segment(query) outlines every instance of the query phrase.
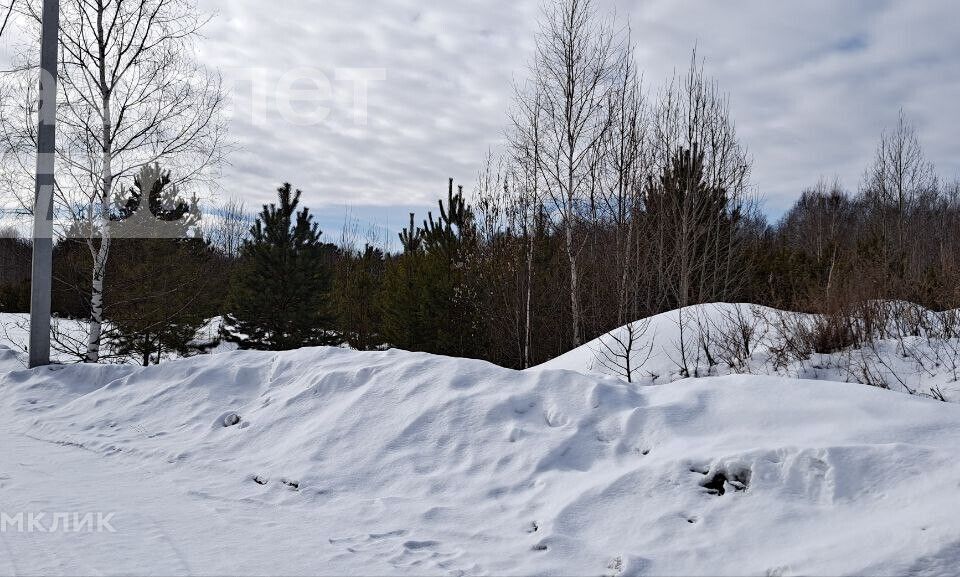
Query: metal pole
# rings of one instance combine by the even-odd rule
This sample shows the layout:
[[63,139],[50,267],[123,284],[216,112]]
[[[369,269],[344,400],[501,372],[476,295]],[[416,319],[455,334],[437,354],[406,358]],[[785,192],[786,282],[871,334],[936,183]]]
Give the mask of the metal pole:
[[59,0],[44,0],[43,4],[38,117],[39,116],[33,237],[29,363],[30,368],[50,364],[50,335],[51,313],[53,218],[56,101],[59,16]]

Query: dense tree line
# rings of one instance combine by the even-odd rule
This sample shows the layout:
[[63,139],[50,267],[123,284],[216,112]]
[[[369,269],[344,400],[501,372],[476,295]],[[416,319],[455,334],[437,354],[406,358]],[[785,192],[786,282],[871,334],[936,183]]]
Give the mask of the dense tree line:
[[[395,346],[411,350],[475,357],[518,368],[542,362],[574,347],[566,232],[544,203],[525,213],[517,208],[516,173],[490,161],[472,198],[450,181],[445,200],[418,222],[413,214],[398,239],[403,250],[393,254],[369,243],[357,249],[321,242],[320,232],[287,184],[279,190],[279,205],[267,206],[254,222],[239,222],[246,231],[239,249],[232,253],[220,242],[239,221],[224,218],[201,237],[114,239],[116,251],[105,296],[108,340],[115,355],[150,363],[169,353],[187,354],[201,350],[193,335],[206,319],[220,315],[244,320],[233,325],[231,339],[248,348],[284,348],[320,344],[345,344],[361,350]],[[702,302],[745,301],[784,309],[829,312],[872,299],[903,299],[939,310],[960,307],[960,185],[944,185],[924,158],[915,132],[903,118],[893,130],[883,135],[875,158],[856,192],[823,180],[805,191],[780,221],[770,224],[707,182],[703,152],[697,146],[677,149],[668,163],[639,183],[636,204],[624,218],[584,216],[578,221],[581,339],[590,339],[637,318]],[[62,240],[56,244],[54,309],[62,317],[84,318],[88,312],[88,270],[94,256],[84,241]],[[27,311],[29,283],[29,243],[10,232],[0,239],[0,304],[6,312]],[[183,199],[165,191],[163,171],[148,194],[156,205],[163,194],[174,208],[156,212],[181,218],[190,212]],[[142,201],[139,178],[115,218]],[[61,346],[83,357],[83,343],[61,342]],[[695,233],[684,239],[683,217]]]
[[[506,148],[486,159],[474,190],[466,192],[451,179],[435,211],[413,216],[398,237],[400,250],[391,252],[384,241],[329,243],[290,184],[280,187],[277,200],[251,219],[240,202],[232,201],[205,210],[179,192],[177,176],[155,164],[143,165],[129,188],[116,196],[111,214],[97,223],[77,219],[77,231],[56,243],[54,308],[60,316],[84,319],[97,309],[110,354],[148,364],[171,354],[191,354],[215,343],[197,341],[196,331],[208,318],[223,317],[222,337],[244,348],[281,349],[332,343],[366,350],[389,347],[484,359],[518,369],[537,364],[634,320],[673,310],[704,302],[741,301],[794,310],[832,313],[872,299],[901,299],[939,310],[960,307],[960,184],[946,184],[925,158],[916,132],[904,116],[881,140],[855,191],[823,180],[808,188],[778,222],[769,222],[758,211],[750,183],[751,162],[730,118],[728,100],[693,55],[688,70],[651,97],[641,84],[629,31],[617,31],[585,0],[563,0],[547,8],[527,81],[518,85],[509,116]],[[0,307],[5,311],[26,311],[29,288],[29,244],[10,234],[0,235]],[[182,226],[180,233],[162,238],[109,238],[111,256],[101,277],[91,276],[104,242],[102,231],[130,223],[140,206],[149,206],[153,218]],[[65,334],[58,346],[90,361],[85,342],[71,343]],[[102,290],[90,286],[98,278],[109,279]]]

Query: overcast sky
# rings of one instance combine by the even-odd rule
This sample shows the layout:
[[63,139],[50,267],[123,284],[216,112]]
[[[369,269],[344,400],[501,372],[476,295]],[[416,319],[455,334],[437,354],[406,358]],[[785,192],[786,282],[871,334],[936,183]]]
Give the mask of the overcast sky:
[[[243,196],[253,207],[271,199],[278,184],[286,180],[303,189],[306,202],[321,213],[325,228],[338,227],[347,209],[362,220],[398,228],[411,210],[433,206],[451,175],[470,189],[487,150],[500,146],[514,80],[522,80],[532,50],[539,0],[274,0],[199,0],[202,9],[217,12],[199,46],[201,61],[220,70],[232,88],[231,132],[239,147],[221,178],[223,194]],[[615,10],[618,23],[631,23],[647,85],[653,92],[675,69],[684,67],[695,44],[708,70],[730,95],[733,115],[742,139],[754,158],[753,182],[768,214],[778,216],[802,190],[823,175],[855,189],[884,126],[894,123],[901,106],[918,127],[929,156],[947,179],[960,174],[960,110],[960,34],[956,33],[960,4],[949,0],[899,1],[865,0],[782,2],[763,0],[596,0],[600,11]],[[367,123],[356,122],[351,98],[356,84],[341,76],[349,68],[384,77],[369,83]],[[319,95],[324,87],[308,80],[322,76],[330,81],[331,102],[285,102],[276,95],[307,88]],[[320,106],[331,109],[323,121],[291,117]]]

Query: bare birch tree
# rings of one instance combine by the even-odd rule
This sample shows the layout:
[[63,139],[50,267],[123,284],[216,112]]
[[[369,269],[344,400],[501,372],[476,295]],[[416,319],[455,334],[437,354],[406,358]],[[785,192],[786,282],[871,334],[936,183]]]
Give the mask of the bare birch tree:
[[[675,231],[670,233],[674,246],[665,248],[668,257],[657,264],[661,267],[674,268],[675,275],[672,281],[668,280],[665,287],[675,295],[677,307],[687,306],[693,300],[722,299],[732,292],[741,280],[742,271],[731,265],[732,254],[730,243],[738,241],[735,234],[714,234],[728,219],[742,217],[748,207],[748,191],[751,163],[744,148],[738,141],[734,125],[730,117],[728,100],[713,81],[707,78],[694,51],[688,72],[682,80],[671,83],[662,94],[654,111],[651,148],[660,171],[674,169],[679,155],[690,154],[686,164],[697,164],[701,170],[681,169],[687,181],[680,184],[680,197],[672,206],[673,214],[655,224],[662,229],[659,233]],[[724,207],[714,205],[715,196],[722,196]],[[698,187],[712,195],[697,194]]]
[[218,247],[227,257],[232,259],[238,257],[244,240],[248,237],[251,226],[251,218],[247,211],[244,201],[237,197],[231,197],[216,205],[213,209],[214,216],[210,217],[208,226],[206,226],[206,236],[214,246]]
[[663,91],[653,112],[650,147],[660,174],[659,180],[651,179],[645,202],[648,232],[655,243],[648,268],[657,276],[656,308],[663,310],[677,308],[681,339],[679,346],[683,371],[688,371],[684,333],[686,322],[684,308],[692,304],[728,299],[744,280],[745,272],[738,264],[737,253],[742,236],[737,231],[749,209],[747,196],[751,163],[738,139],[730,116],[728,99],[704,73],[694,51],[686,76],[681,80],[675,80]]
[[642,267],[638,257],[640,252],[639,223],[642,208],[644,183],[652,169],[648,148],[648,112],[636,64],[632,39],[628,36],[609,97],[610,127],[603,140],[604,178],[600,194],[601,202],[601,221],[609,224],[613,234],[613,282],[616,287],[616,321],[619,326],[638,320],[638,291]]
[[523,296],[523,334],[522,367],[529,367],[531,363],[532,313],[533,304],[534,264],[537,234],[543,219],[543,190],[540,167],[542,159],[541,148],[543,143],[541,124],[543,96],[538,83],[533,83],[528,91],[518,90],[517,94],[523,94],[523,98],[517,98],[511,115],[512,129],[510,134],[511,184],[514,195],[510,219],[512,228],[523,242],[525,262]]
[[531,85],[517,95],[517,99],[537,107],[537,173],[543,184],[543,196],[549,202],[548,210],[564,235],[564,247],[569,268],[569,296],[571,315],[572,343],[575,347],[582,343],[582,334],[580,254],[584,244],[582,218],[595,213],[604,138],[611,124],[608,106],[614,78],[623,52],[610,26],[598,18],[591,0],[564,0],[546,8],[531,72],[533,76]]
[[890,286],[891,280],[903,280],[906,263],[912,255],[907,255],[907,239],[909,222],[913,213],[921,202],[928,202],[938,194],[939,182],[934,167],[925,157],[915,128],[900,110],[896,128],[883,132],[872,166],[865,172],[862,191],[873,216],[873,221],[883,260],[882,265],[886,268],[883,288],[886,293],[895,287]]
[[[222,161],[225,126],[222,114],[225,99],[219,76],[206,70],[193,59],[193,43],[207,19],[199,14],[193,0],[61,0],[58,134],[56,199],[58,215],[70,215],[69,229],[83,237],[92,257],[89,333],[86,348],[86,361],[98,362],[104,317],[105,278],[112,240],[111,205],[115,192],[144,165],[159,162],[172,172],[177,187],[205,179],[206,171]],[[32,166],[31,152],[35,147],[36,90],[28,79],[34,77],[38,54],[30,43],[19,54],[16,70],[6,75],[4,103],[0,112],[0,143],[7,167],[15,169]],[[27,37],[35,37],[40,24],[40,1],[32,0],[17,4]],[[32,208],[32,200],[22,195],[19,202],[26,208]]]

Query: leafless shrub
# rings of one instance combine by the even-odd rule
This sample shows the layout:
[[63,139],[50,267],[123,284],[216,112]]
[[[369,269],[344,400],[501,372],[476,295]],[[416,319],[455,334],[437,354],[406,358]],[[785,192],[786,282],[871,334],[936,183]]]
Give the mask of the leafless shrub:
[[829,354],[857,347],[862,343],[862,335],[859,330],[855,319],[841,312],[813,316],[808,333],[801,335],[808,340],[808,348],[817,354]]
[[810,330],[806,320],[799,315],[783,311],[779,311],[767,318],[771,328],[770,360],[775,370],[782,370],[797,362],[803,362],[809,360],[814,351],[810,344],[809,334]]
[[848,380],[885,389],[891,388],[888,382],[889,371],[885,370],[881,357],[871,350],[850,351],[845,357],[848,362],[841,364],[840,368],[847,374]]
[[681,307],[676,312],[677,316],[675,322],[678,329],[678,339],[671,344],[677,351],[675,355],[668,355],[677,368],[680,378],[699,377],[699,367],[701,355],[703,351],[703,341],[699,336],[695,339],[691,338],[689,331],[693,328],[700,330],[703,324],[698,318],[694,318],[692,323],[689,311],[690,307]]
[[716,337],[713,345],[721,362],[727,365],[731,372],[745,373],[750,372],[749,362],[757,346],[765,334],[764,328],[766,320],[760,310],[752,307],[748,310],[741,306],[737,306],[730,310],[724,311],[719,323],[714,323]]
[[639,372],[651,356],[653,347],[653,338],[645,339],[649,330],[649,320],[644,320],[631,322],[619,329],[609,332],[598,339],[598,345],[594,348],[595,362],[612,374],[624,379],[628,382],[633,383]]
[[713,352],[718,340],[716,327],[708,315],[699,314],[699,310],[695,319],[697,330],[698,355],[695,363],[694,376],[699,376],[700,360],[700,352],[707,363],[707,374],[713,374],[718,364],[717,355]]

